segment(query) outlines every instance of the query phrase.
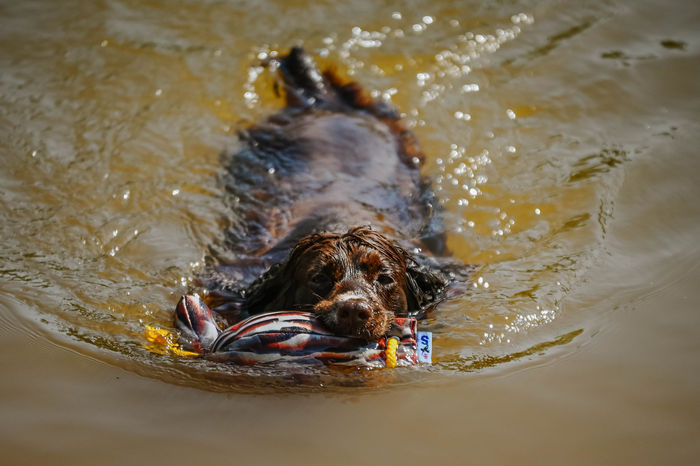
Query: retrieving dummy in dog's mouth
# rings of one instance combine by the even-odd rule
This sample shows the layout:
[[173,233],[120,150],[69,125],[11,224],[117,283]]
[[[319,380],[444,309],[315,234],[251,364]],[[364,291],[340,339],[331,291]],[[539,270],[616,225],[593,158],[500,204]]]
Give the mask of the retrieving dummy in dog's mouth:
[[437,203],[428,181],[419,174],[423,157],[414,134],[405,128],[396,109],[383,102],[370,98],[356,82],[343,82],[334,71],[320,72],[311,57],[302,48],[293,48],[287,55],[269,64],[279,69],[275,89],[284,91],[287,106],[267,119],[239,133],[241,148],[230,157],[224,181],[236,213],[227,234],[226,247],[235,260],[203,270],[197,281],[207,292],[207,301],[229,325],[255,314],[273,311],[305,311],[313,313],[332,333],[372,341],[385,335],[395,317],[423,315],[442,299],[454,262],[448,258]]

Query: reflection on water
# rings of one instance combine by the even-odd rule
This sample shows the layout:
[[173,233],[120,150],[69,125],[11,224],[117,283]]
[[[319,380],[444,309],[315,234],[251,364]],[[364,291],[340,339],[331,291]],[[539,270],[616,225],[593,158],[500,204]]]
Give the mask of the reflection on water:
[[[622,51],[605,45],[590,53],[574,40],[615,12],[610,6],[590,4],[568,10],[559,4],[538,7],[527,2],[503,4],[439,1],[420,8],[393,8],[366,1],[362,7],[329,3],[310,9],[303,1],[284,8],[274,2],[147,3],[124,0],[59,8],[51,2],[25,2],[4,6],[1,22],[2,76],[0,83],[0,216],[0,280],[13,312],[24,315],[23,328],[113,364],[175,383],[231,390],[231,378],[244,390],[294,383],[364,385],[407,382],[427,371],[466,372],[538,355],[554,345],[565,345],[582,332],[561,322],[561,303],[605,250],[604,240],[626,164],[644,147],[646,137],[601,136],[601,126],[618,122],[604,95],[619,93],[623,114],[639,110],[614,73],[638,62],[684,53],[687,43],[669,37],[637,50]],[[220,152],[235,149],[235,131],[267,115],[282,104],[273,92],[271,71],[260,64],[300,42],[323,63],[362,82],[374,96],[399,106],[429,156],[424,173],[431,178],[446,211],[450,247],[457,258],[480,267],[467,294],[445,304],[421,325],[435,334],[435,366],[393,374],[341,373],[332,369],[288,370],[264,380],[247,370],[151,354],[144,350],[144,325],[170,326],[177,297],[188,290],[193,272],[212,260],[209,251],[223,244],[225,228],[237,219],[221,184]]]

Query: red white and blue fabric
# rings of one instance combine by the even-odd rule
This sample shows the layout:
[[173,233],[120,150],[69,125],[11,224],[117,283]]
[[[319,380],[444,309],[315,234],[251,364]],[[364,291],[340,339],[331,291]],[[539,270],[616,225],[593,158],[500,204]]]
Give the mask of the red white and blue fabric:
[[375,342],[369,342],[355,338],[336,335],[324,328],[312,313],[298,311],[283,311],[254,315],[222,331],[217,327],[212,311],[196,294],[182,297],[176,309],[176,325],[181,333],[181,344],[184,348],[198,352],[205,358],[216,361],[249,365],[264,363],[292,362],[336,364],[363,367],[386,367],[386,351],[388,339],[395,337],[399,340],[396,355],[396,366],[410,366],[418,363],[416,332],[417,322],[414,317],[396,318],[386,336]]

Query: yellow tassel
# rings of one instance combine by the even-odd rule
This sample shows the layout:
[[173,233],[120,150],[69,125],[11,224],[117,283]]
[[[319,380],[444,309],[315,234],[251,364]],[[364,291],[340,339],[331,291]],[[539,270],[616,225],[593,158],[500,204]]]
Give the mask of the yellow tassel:
[[186,357],[193,356],[199,356],[199,353],[183,350],[177,342],[177,336],[175,333],[165,329],[161,329],[147,324],[144,332],[146,339],[153,344],[145,345],[145,347],[148,351],[159,354],[173,354]]
[[397,337],[391,337],[387,339],[385,354],[386,356],[386,368],[392,368],[396,367],[397,363],[397,351],[399,340]]

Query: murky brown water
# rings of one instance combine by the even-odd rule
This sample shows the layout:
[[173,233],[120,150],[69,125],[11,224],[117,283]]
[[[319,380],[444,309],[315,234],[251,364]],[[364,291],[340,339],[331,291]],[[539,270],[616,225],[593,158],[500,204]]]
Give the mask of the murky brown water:
[[[368,461],[498,464],[692,464],[700,451],[700,319],[699,315],[700,161],[700,10],[696,2],[463,2],[443,0],[383,6],[378,2],[142,2],[118,0],[99,2],[2,2],[0,14],[0,348],[3,463],[61,462],[68,464],[178,463],[187,461],[349,463]],[[219,250],[233,215],[221,184],[220,152],[235,148],[235,131],[281,106],[258,60],[301,43],[316,56],[400,107],[430,156],[426,168],[447,208],[450,246],[462,260],[482,266],[469,293],[444,305],[421,327],[435,332],[435,365],[425,368],[343,375],[328,371],[263,374],[152,354],[144,349],[143,325],[170,326],[176,298],[190,287],[189,278]]]

